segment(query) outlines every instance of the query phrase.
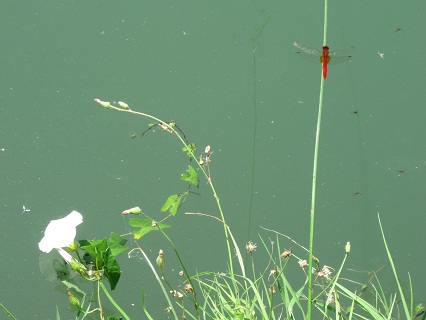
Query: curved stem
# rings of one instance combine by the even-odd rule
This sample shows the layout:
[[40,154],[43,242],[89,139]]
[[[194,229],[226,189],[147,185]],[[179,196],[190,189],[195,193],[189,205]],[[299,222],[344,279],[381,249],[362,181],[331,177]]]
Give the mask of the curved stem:
[[[231,243],[229,239],[228,228],[227,230],[225,218],[220,202],[220,201],[213,184],[209,175],[193,153],[190,148],[187,148],[191,158],[195,161],[207,180],[209,184],[216,202],[222,220],[224,224],[223,225],[227,247],[229,263],[230,272],[233,273],[233,265],[232,258],[233,252],[231,249]],[[139,115],[155,121],[162,124],[169,130],[174,133],[185,147],[189,146],[188,145],[183,137],[182,139],[181,133],[176,130],[173,126],[162,120],[151,115],[144,113],[132,110],[127,105],[127,108],[120,108],[110,104],[109,102],[106,102],[99,99],[95,99],[96,102],[109,109],[113,109],[117,111]]]

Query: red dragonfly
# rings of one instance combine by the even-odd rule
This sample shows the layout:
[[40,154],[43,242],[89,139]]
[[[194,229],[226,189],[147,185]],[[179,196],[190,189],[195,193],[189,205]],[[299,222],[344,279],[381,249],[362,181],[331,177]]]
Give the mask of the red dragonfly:
[[305,45],[299,42],[294,42],[294,46],[301,50],[297,54],[301,57],[311,60],[311,58],[315,58],[316,61],[320,61],[322,65],[323,78],[326,79],[328,72],[328,64],[334,64],[346,61],[350,61],[353,57],[347,54],[347,50],[339,50],[329,51],[329,46],[323,46],[321,50],[316,49]]

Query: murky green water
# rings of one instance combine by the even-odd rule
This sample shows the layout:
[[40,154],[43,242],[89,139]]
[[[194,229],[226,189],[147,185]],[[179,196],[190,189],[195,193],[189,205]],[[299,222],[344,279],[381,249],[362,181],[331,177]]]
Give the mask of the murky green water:
[[[179,144],[166,133],[157,130],[141,139],[130,139],[131,134],[145,131],[147,122],[139,118],[104,110],[93,102],[94,98],[127,102],[136,110],[153,114],[165,120],[174,120],[199,147],[213,146],[212,176],[230,225],[242,247],[249,238],[258,243],[258,232],[264,237],[273,236],[258,227],[272,228],[307,244],[313,149],[321,67],[296,58],[292,44],[297,40],[321,47],[323,3],[312,4],[275,1],[265,4],[244,2],[184,2],[118,3],[49,1],[2,5],[0,25],[3,34],[0,111],[0,157],[2,233],[0,300],[19,318],[54,319],[56,306],[68,317],[66,298],[56,284],[45,280],[38,267],[40,253],[37,246],[48,221],[64,216],[74,209],[84,214],[84,222],[78,229],[78,238],[104,238],[112,231],[121,234],[129,231],[120,214],[123,210],[138,205],[151,215],[161,217],[160,208],[168,196],[185,188],[179,177],[188,164]],[[344,243],[351,240],[352,252],[346,267],[372,271],[387,262],[376,217],[379,211],[403,283],[410,271],[419,300],[424,299],[422,269],[426,256],[418,247],[423,241],[425,178],[424,119],[425,47],[419,40],[426,21],[417,8],[421,1],[409,4],[329,3],[329,48],[356,46],[353,62],[330,66],[326,83],[319,167],[316,224],[316,251],[322,262],[337,267],[342,259]],[[201,182],[200,195],[188,199],[179,215],[170,221],[173,227],[168,233],[176,242],[190,270],[226,270],[226,256],[221,226],[213,220],[182,214],[187,211],[219,215],[206,183]],[[145,261],[121,257],[122,279],[114,293],[129,315],[138,319],[141,288],[144,284],[153,314],[163,316],[161,296]],[[166,251],[170,279],[177,284],[180,280],[171,250],[160,235],[150,235],[141,243],[154,260],[160,248]]]

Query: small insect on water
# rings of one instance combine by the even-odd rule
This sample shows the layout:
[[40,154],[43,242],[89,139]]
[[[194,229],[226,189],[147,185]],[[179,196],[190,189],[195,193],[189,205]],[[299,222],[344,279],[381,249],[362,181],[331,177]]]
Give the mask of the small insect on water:
[[25,207],[23,204],[23,210],[21,214],[23,214],[25,212],[30,212],[30,209]]

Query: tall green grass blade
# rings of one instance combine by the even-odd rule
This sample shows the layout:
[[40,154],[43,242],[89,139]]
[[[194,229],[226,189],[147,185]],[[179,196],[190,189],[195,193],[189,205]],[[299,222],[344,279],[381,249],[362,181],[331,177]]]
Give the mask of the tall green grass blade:
[[353,293],[348,289],[339,283],[336,283],[336,287],[340,290],[340,293],[345,295],[350,299],[354,301],[359,307],[372,316],[372,319],[379,320],[385,320],[386,318],[380,313],[378,309],[357,295],[357,294]]
[[402,302],[406,318],[411,319],[412,318],[408,309],[407,303],[399,281],[394,263],[386,241],[379,214],[378,215],[378,219],[384,243],[390,264],[392,268],[396,283],[397,283],[398,288],[399,292]]
[[413,306],[414,301],[413,303],[414,298],[413,295],[413,291],[411,277],[410,273],[408,272],[409,281],[410,293],[410,314],[414,316],[413,309],[414,311]]
[[[17,320],[7,309],[4,305],[0,303],[0,308],[2,308],[5,313],[11,318],[14,320]],[[57,311],[58,313],[58,308]]]
[[107,289],[101,280],[99,283],[105,294],[110,301],[113,305],[121,314],[126,320],[130,320],[129,316],[125,313],[122,309],[115,301],[109,293]]

